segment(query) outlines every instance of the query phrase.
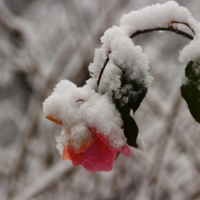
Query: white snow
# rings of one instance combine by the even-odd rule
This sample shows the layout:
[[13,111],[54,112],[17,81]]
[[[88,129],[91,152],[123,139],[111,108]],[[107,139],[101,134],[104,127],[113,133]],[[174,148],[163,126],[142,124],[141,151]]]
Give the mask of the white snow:
[[200,39],[197,37],[193,39],[188,45],[184,47],[182,51],[180,53],[179,61],[184,63],[186,64],[199,58],[200,58]]
[[[126,70],[127,79],[131,80],[140,81],[147,87],[152,79],[148,72],[149,68],[149,62],[147,56],[142,52],[142,48],[139,46],[135,46],[130,38],[129,38],[121,27],[114,27],[107,30],[101,38],[102,45],[101,49],[98,49],[95,53],[94,63],[89,66],[90,73],[91,71],[92,78],[98,80],[101,71],[108,56],[109,57],[109,61],[106,66],[102,76],[98,90],[99,92],[104,94],[107,93],[111,99],[114,91],[117,99],[121,98],[121,94],[122,90],[120,91],[121,82],[122,70]],[[128,99],[124,99],[124,103],[127,103]],[[94,87],[94,85],[90,87]]]
[[131,11],[131,12],[123,16],[120,22],[120,26],[124,29],[128,36],[130,36],[135,32],[138,30],[152,29],[160,27],[165,27],[167,28],[171,23],[173,21],[183,22],[190,23],[193,29],[196,29],[197,24],[194,19],[191,15],[187,8],[179,6],[177,2],[173,1],[169,1],[163,4],[157,4],[150,6],[145,7],[140,10],[135,11]]
[[89,65],[89,67],[90,75],[95,78],[98,78],[98,76],[102,67],[103,66],[105,61],[107,57],[106,54],[108,53],[102,48],[98,49],[95,50],[94,62]]
[[58,140],[58,149],[62,152],[62,144],[68,145],[72,145],[76,149],[87,143],[88,144],[92,139],[92,135],[88,128],[95,128],[98,133],[100,133],[110,141],[110,145],[115,148],[119,148],[126,144],[126,139],[122,130],[121,127],[123,123],[119,113],[107,95],[101,95],[88,87],[86,84],[83,88],[78,88],[72,83],[67,80],[60,82],[56,87],[54,91],[50,97],[45,100],[44,104],[44,111],[46,115],[52,115],[56,119],[62,121],[63,125],[63,130],[60,137],[56,139]]

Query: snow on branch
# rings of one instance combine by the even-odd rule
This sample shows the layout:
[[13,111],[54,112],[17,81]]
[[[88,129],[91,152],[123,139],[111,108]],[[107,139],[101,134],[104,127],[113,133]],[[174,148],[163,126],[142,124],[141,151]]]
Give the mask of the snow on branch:
[[173,1],[169,1],[169,2],[162,4],[157,4],[150,6],[148,6],[140,10],[135,11],[131,11],[131,12],[123,16],[120,22],[120,27],[122,27],[125,31],[129,37],[134,33],[140,30],[140,31],[148,29],[167,28],[172,24],[175,23],[179,23],[187,25],[192,31],[193,32],[198,31],[200,27],[187,8],[179,6],[177,2]]

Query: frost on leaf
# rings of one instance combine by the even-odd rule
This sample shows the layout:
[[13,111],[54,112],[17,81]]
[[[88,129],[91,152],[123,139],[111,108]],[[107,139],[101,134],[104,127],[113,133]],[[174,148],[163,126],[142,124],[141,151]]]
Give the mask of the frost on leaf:
[[135,113],[146,94],[148,86],[152,79],[148,72],[149,68],[149,62],[147,56],[142,52],[142,48],[139,46],[135,46],[130,38],[127,37],[121,28],[115,27],[106,31],[102,39],[103,43],[104,41],[103,48],[105,45],[108,49],[108,45],[110,45],[109,63],[107,65],[102,76],[101,81],[99,87],[99,91],[102,93],[106,93],[115,100],[119,101],[122,106],[127,104]]

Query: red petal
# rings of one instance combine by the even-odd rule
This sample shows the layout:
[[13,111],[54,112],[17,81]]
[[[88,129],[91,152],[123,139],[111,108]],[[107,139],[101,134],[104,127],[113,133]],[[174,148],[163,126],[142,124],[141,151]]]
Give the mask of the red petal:
[[64,147],[63,150],[63,156],[61,157],[66,158],[68,158],[65,160],[71,160],[74,167],[75,166],[80,165],[82,157],[82,155],[83,153],[76,154],[73,149],[67,148],[69,147]]
[[71,159],[68,153],[67,148],[64,144],[63,146],[63,150],[62,159],[65,160],[71,160]]
[[96,136],[97,137],[105,144],[106,144],[108,148],[110,148],[111,151],[116,152],[120,152],[125,156],[128,158],[130,157],[130,152],[131,152],[129,147],[130,146],[126,145],[118,149],[112,147],[110,144],[109,140],[103,137],[102,134],[98,133],[97,133],[95,129],[90,129]]
[[102,163],[107,162],[111,160],[112,160],[112,159],[115,154],[115,153],[110,150],[100,139],[96,139],[96,140],[83,154],[82,158],[84,161],[93,162],[97,162]]
[[65,146],[63,148],[63,159],[71,160],[73,164],[73,166],[81,165],[82,166],[87,170],[91,172],[102,171],[110,171],[112,170],[115,159],[117,153],[111,151],[100,139],[96,139],[93,143],[85,152],[79,153],[80,154],[74,152],[73,147],[72,149]]
[[113,165],[115,160],[116,155],[113,155],[112,159],[110,161],[103,163],[89,161],[91,162],[88,162],[83,160],[81,163],[82,166],[87,170],[91,172],[103,171],[108,172],[112,170],[113,169]]
[[130,153],[131,153],[130,149],[128,145],[126,145],[122,147],[121,146],[120,151],[121,153],[128,158],[130,157]]
[[97,137],[95,137],[91,142],[87,144],[82,146],[78,149],[74,151],[75,153],[79,154],[80,152],[84,152],[96,141]]
[[73,164],[73,166],[81,165],[82,166],[87,170],[91,172],[102,171],[111,171],[117,154],[117,152],[121,152],[123,154],[127,157],[131,156],[130,155],[130,149],[128,145],[126,145],[118,149],[116,149],[110,146],[110,142],[100,134],[95,131],[95,129],[90,129],[90,130],[94,135],[94,140],[88,144],[86,145],[81,146],[78,150],[74,150],[73,147],[71,148],[64,146],[63,147],[63,154],[62,158],[65,160],[71,160]]

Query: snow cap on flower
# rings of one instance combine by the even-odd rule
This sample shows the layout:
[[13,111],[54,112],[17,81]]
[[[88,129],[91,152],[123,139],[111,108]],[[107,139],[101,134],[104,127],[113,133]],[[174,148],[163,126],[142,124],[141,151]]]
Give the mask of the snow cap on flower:
[[80,146],[82,140],[91,140],[91,135],[87,127],[93,127],[99,132],[106,138],[110,141],[110,145],[115,148],[120,148],[126,144],[126,139],[124,135],[122,127],[123,123],[119,113],[107,95],[101,95],[97,93],[93,90],[87,85],[81,88],[77,88],[74,84],[67,80],[64,80],[59,83],[50,97],[46,99],[43,105],[45,114],[48,116],[50,115],[55,119],[62,122],[64,130],[63,130],[62,134],[58,140],[60,143],[68,145],[69,142],[77,150]]
[[112,169],[114,161],[118,152],[122,152],[126,157],[130,157],[130,150],[126,143],[126,138],[124,135],[122,128],[123,122],[118,111],[107,95],[100,95],[93,90],[87,85],[81,88],[77,88],[74,84],[66,80],[59,83],[50,97],[46,99],[43,105],[46,118],[63,126],[63,130],[57,140],[58,144],[57,146],[64,160],[71,160],[74,166],[81,165],[88,170],[92,172],[99,171],[109,171]]

